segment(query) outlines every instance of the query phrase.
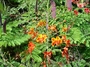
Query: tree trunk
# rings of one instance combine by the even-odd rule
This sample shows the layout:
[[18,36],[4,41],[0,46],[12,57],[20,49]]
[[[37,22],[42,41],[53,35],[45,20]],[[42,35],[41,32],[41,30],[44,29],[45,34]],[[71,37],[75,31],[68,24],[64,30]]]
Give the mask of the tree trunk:
[[72,0],[66,0],[66,7],[71,10],[72,8]]
[[1,12],[0,15],[0,26],[2,26],[2,21]]
[[3,24],[3,32],[6,33],[6,27],[7,21],[5,20]]

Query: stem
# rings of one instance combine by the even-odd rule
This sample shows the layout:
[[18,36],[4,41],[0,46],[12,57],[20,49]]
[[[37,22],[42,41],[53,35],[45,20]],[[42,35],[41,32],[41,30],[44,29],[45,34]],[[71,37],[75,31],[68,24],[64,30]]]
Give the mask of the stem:
[[[47,0],[47,6],[46,17],[47,22],[46,23],[46,29],[48,29],[48,25],[49,17],[49,0]],[[49,46],[48,45],[48,39],[47,42],[47,51]],[[48,55],[47,57],[47,63],[48,63]],[[47,64],[47,67],[49,67],[48,64]],[[47,33],[47,35],[48,35],[48,34]]]
[[48,25],[49,17],[49,0],[47,0],[47,9],[46,18],[47,20],[46,25],[46,29],[48,29]]
[[35,11],[37,17],[38,8],[37,6],[38,4],[38,0],[36,0]]
[[3,32],[6,33],[6,27],[7,21],[5,20],[3,24]]

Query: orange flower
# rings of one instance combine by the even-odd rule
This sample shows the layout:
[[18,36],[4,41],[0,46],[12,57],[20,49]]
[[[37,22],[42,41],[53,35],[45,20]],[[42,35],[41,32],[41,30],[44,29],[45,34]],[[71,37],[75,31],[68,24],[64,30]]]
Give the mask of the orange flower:
[[46,21],[40,20],[37,25],[37,27],[42,26],[46,26]]
[[66,35],[62,35],[62,41],[65,42],[66,40]]
[[54,25],[51,26],[50,25],[48,29],[52,31],[56,31],[57,32],[56,26]]
[[63,32],[67,32],[68,30],[69,29],[64,27],[62,30]]
[[34,31],[34,27],[33,29],[32,27],[28,33],[30,36],[31,34],[33,39],[34,38],[37,36],[37,32]]
[[52,46],[57,45],[63,44],[62,43],[62,41],[58,35],[56,38],[52,38],[51,41],[52,39]]
[[65,35],[62,36],[62,40],[66,45],[66,47],[70,47],[70,40],[69,39],[67,40]]
[[62,57],[66,57],[67,60],[69,60],[68,48],[66,47],[65,46],[62,52]]
[[66,45],[66,47],[70,47],[70,40],[69,39],[65,41]]
[[51,59],[52,51],[46,51],[42,54],[44,54],[44,58],[47,58],[48,55],[49,59],[50,57]]
[[36,42],[38,42],[42,43],[46,41],[47,35],[43,34],[39,34],[36,40]]
[[34,32],[34,28],[30,28],[30,32],[29,30],[28,34],[32,34]]
[[33,49],[34,51],[35,45],[33,42],[29,42],[28,47],[29,54],[30,53],[32,53]]

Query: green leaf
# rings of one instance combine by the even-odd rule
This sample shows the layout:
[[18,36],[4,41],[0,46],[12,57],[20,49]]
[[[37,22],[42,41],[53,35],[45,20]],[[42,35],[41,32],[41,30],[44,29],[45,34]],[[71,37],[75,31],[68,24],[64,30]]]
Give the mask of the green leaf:
[[74,39],[75,43],[77,40],[79,42],[82,36],[82,33],[79,28],[73,28],[70,30],[74,33],[70,36]]
[[83,55],[85,59],[89,59],[90,57],[90,48],[86,47],[88,48],[84,51],[86,52],[83,52]]
[[22,43],[19,42],[17,42],[19,41],[15,39],[14,41],[16,45],[20,45]]
[[12,46],[11,42],[8,42],[8,46]]
[[32,53],[33,54],[40,54],[42,52],[36,48],[35,48]]
[[14,41],[11,41],[11,42],[12,45],[10,45],[14,47],[15,45]]
[[42,58],[38,55],[36,54],[32,54],[32,57],[34,61],[38,62],[42,62]]
[[0,41],[0,47],[4,45],[4,41]]
[[3,61],[0,57],[0,63],[4,62]]
[[20,64],[19,67],[27,67],[23,64]]
[[67,67],[72,67],[71,64],[67,64]]
[[23,58],[22,58],[21,62],[24,63],[30,60],[31,56],[29,53],[28,55],[27,55]]
[[73,67],[78,67],[77,64],[76,60],[75,62],[73,61],[72,63]]
[[6,41],[5,41],[3,46],[7,47],[8,45]]
[[86,46],[89,47],[90,47],[90,41],[86,41]]
[[85,60],[81,59],[83,60],[81,60],[77,62],[79,67],[85,67],[86,64]]
[[0,5],[0,12],[3,12],[3,6],[1,2]]

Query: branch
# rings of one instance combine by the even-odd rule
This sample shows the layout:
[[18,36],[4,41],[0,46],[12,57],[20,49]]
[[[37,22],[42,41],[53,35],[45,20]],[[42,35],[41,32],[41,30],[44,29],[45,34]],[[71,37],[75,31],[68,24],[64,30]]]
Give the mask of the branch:
[[2,25],[2,21],[1,12],[0,15],[0,27]]
[[5,20],[3,24],[3,32],[6,33],[6,27],[7,21]]
[[37,17],[38,8],[37,6],[38,4],[38,0],[36,0],[35,11]]
[[54,20],[56,17],[56,5],[54,1],[55,0],[50,0],[51,8],[51,14]]

